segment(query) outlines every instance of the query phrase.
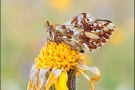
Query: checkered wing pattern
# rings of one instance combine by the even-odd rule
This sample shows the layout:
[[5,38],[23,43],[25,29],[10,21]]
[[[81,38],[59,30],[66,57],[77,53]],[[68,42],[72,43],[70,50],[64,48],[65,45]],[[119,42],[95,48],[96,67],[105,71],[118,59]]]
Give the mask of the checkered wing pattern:
[[71,48],[76,50],[85,51],[83,52],[89,51],[87,52],[92,52],[97,49],[104,45],[108,40],[114,31],[115,26],[112,22],[108,20],[104,20],[96,19],[91,15],[88,13],[82,13],[78,15],[69,20],[69,21],[59,25],[55,28],[55,33],[53,34],[57,34],[53,36],[55,36],[55,40],[53,41],[57,42],[61,41],[69,45],[70,45]]

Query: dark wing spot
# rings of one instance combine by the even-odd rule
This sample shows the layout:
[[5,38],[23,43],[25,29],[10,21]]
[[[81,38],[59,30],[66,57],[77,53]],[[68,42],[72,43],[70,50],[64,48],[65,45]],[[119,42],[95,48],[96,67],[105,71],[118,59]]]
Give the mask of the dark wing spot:
[[106,34],[104,34],[104,37],[107,39],[109,39],[109,36]]
[[113,34],[112,33],[112,29],[111,31],[110,29],[105,32],[109,35]]
[[61,26],[62,29],[66,29],[66,26],[64,25]]
[[83,42],[89,43],[90,38],[82,35],[80,35],[79,38],[82,39]]
[[84,12],[83,17],[84,18],[86,18],[86,14]]
[[92,25],[87,23],[83,23],[83,27],[84,31],[91,31],[92,29],[91,25],[92,27]]
[[104,25],[104,26],[108,26],[110,22],[106,22]]
[[78,18],[77,16],[76,18],[74,18],[71,22],[71,24],[76,23]]
[[106,39],[102,38],[101,41],[101,42],[106,43]]
[[69,39],[73,38],[71,36],[67,36],[68,40]]
[[74,33],[72,30],[68,29],[66,30],[66,34],[68,34],[73,35]]

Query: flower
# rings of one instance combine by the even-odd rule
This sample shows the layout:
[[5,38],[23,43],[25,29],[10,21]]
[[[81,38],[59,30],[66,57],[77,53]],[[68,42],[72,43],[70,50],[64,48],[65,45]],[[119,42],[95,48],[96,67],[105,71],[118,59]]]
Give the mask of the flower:
[[[92,83],[98,80],[100,76],[100,72],[97,67],[89,67],[83,64],[84,57],[80,55],[78,51],[73,50],[67,45],[63,43],[59,43],[57,46],[57,44],[53,42],[47,41],[47,43],[43,47],[40,52],[39,56],[35,59],[35,63],[32,67],[30,71],[30,77],[28,85],[27,90],[48,90],[51,88],[55,88],[55,90],[68,90],[67,83],[68,79],[68,75],[67,72],[73,69],[75,69],[76,72],[75,72],[78,76],[78,73],[80,73],[90,82],[91,90],[95,89],[94,88],[94,84]],[[91,77],[85,74],[85,71],[90,71],[96,75],[95,77]]]
[[72,3],[72,0],[49,0],[49,6],[50,6],[54,9],[60,11],[64,11],[69,8]]

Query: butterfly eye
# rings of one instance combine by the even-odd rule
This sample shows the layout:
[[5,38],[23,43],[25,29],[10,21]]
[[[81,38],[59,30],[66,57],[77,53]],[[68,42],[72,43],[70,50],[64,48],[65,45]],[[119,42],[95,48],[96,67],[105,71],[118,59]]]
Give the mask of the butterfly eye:
[[49,30],[49,35],[52,36],[52,32],[50,31]]
[[48,32],[50,40],[53,41],[54,41],[54,35],[53,31],[49,30]]

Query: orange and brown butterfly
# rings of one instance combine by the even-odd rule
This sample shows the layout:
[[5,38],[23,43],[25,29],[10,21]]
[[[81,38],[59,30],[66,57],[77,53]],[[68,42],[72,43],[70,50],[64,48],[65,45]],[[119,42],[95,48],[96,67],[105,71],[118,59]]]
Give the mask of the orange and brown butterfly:
[[46,30],[48,34],[47,39],[50,41],[57,43],[57,44],[63,42],[71,47],[71,49],[78,50],[81,52],[87,52],[85,51],[92,52],[105,44],[108,40],[114,31],[115,26],[112,22],[108,20],[104,20],[96,19],[91,15],[88,13],[82,13],[74,17],[68,21],[62,24],[57,25],[59,24],[51,25],[48,20],[46,23]]

